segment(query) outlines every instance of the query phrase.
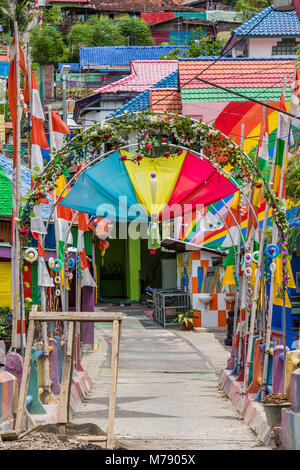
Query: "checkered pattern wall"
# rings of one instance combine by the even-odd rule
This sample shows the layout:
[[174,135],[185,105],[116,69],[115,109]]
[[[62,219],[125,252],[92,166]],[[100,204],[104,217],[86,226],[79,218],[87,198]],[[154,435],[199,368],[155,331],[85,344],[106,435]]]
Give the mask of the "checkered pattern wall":
[[[200,250],[198,251],[192,251],[192,268],[188,288],[192,298],[192,306],[194,309],[201,310],[201,327],[226,327],[227,312],[233,308],[233,306],[226,298],[226,293],[222,293],[221,275],[220,266],[213,266],[213,255],[209,253]],[[206,309],[199,299],[201,293],[209,293],[212,298]]]

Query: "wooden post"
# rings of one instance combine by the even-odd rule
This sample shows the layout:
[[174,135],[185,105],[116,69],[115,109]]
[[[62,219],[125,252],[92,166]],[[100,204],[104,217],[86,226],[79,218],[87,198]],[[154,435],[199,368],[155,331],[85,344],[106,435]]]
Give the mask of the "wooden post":
[[113,448],[114,444],[114,421],[116,401],[117,382],[118,368],[119,353],[120,341],[120,320],[114,320],[113,323],[112,346],[111,367],[111,382],[110,389],[109,412],[108,416],[107,439],[107,448]]
[[[23,418],[25,409],[26,400],[28,385],[30,370],[30,361],[31,351],[33,343],[34,333],[34,320],[30,320],[27,335],[27,341],[24,362],[22,377],[17,412],[15,429],[17,433],[22,431]],[[34,306],[35,309],[38,306]]]
[[69,412],[70,392],[72,379],[73,367],[74,344],[75,332],[75,326],[76,322],[70,320],[68,327],[68,336],[66,356],[65,357],[63,363],[62,377],[61,386],[60,398],[58,410],[58,424],[67,424],[69,417]]

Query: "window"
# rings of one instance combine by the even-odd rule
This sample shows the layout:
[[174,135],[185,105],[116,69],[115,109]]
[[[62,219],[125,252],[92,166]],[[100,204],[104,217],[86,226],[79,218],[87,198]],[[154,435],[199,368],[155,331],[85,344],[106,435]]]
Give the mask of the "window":
[[296,48],[298,44],[298,43],[295,38],[283,38],[282,40],[278,42],[276,46],[272,46],[272,56],[280,55],[295,56],[296,54]]

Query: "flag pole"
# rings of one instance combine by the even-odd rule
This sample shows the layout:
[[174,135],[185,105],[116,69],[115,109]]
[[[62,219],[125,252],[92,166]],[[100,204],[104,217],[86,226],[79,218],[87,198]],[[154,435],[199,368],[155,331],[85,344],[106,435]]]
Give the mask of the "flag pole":
[[[261,398],[264,399],[266,395],[267,389],[267,377],[269,357],[269,353],[271,338],[272,321],[273,309],[274,289],[275,279],[275,271],[271,271],[270,289],[269,298],[268,316],[267,320],[266,329],[266,334],[264,355],[262,376],[261,389]],[[272,163],[270,179],[270,183],[272,183],[274,178],[275,170],[277,149],[278,143],[278,139],[280,135],[281,129],[281,125],[280,112],[278,118],[278,123]],[[272,243],[276,243],[278,233],[278,229],[275,223],[273,221],[272,238]],[[286,81],[287,77],[285,75],[282,89],[282,93],[285,94],[286,86]],[[269,207],[267,203],[265,213],[265,219],[268,219]]]
[[[284,187],[286,172],[286,166],[288,158],[288,154],[289,140],[291,124],[291,115],[288,118],[288,124],[287,126],[288,130],[288,134],[285,139],[284,151],[283,160],[280,179],[279,194],[279,199],[283,200],[285,205],[285,195],[283,195],[283,191]],[[284,384],[284,393],[286,393],[286,389],[285,372],[287,351],[286,338],[286,296],[284,295],[282,311],[283,325],[283,335],[284,357],[284,361],[283,368],[284,374],[283,378]],[[297,66],[297,62],[294,69],[293,78],[292,83],[295,83],[296,78]],[[276,242],[277,240],[278,232],[278,228],[276,225],[273,230],[276,231]]]
[[[13,290],[12,309],[13,316],[12,333],[12,350],[16,350],[18,348],[17,335],[17,328],[20,310],[20,284],[21,280],[20,275],[20,270],[21,252],[19,215],[20,211],[21,185],[20,173],[21,163],[21,154],[20,150],[21,142],[21,114],[20,91],[20,70],[19,47],[19,38],[17,21],[14,22],[15,42],[16,68],[16,137],[15,141],[16,149],[16,165],[13,172],[13,178],[15,181],[15,209],[12,220],[13,228],[12,232],[13,236],[12,253],[12,261],[11,265],[12,273]],[[21,332],[23,332],[23,325],[21,325]]]

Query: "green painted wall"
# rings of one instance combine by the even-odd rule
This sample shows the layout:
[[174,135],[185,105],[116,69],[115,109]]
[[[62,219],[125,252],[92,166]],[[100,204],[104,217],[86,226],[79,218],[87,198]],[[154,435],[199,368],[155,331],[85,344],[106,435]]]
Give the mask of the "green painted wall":
[[127,270],[128,274],[127,291],[127,295],[130,300],[134,300],[139,301],[140,299],[140,280],[141,258],[141,248],[140,243],[141,243],[140,239],[135,240],[131,238],[127,238]]

